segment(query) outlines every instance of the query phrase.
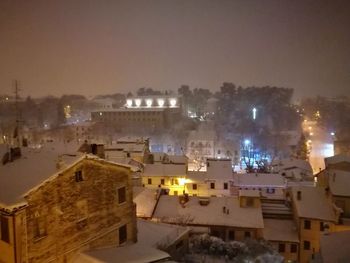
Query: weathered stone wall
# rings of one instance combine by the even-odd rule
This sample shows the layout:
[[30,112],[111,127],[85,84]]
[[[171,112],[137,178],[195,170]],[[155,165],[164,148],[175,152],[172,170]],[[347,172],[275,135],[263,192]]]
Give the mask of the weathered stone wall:
[[[35,262],[68,262],[71,257],[80,250],[84,250],[90,247],[118,246],[118,228],[125,224],[129,225],[127,235],[128,240],[134,240],[136,235],[136,214],[132,199],[131,173],[128,168],[111,164],[101,160],[95,160],[86,158],[31,193],[27,197],[28,207],[27,211],[28,263]],[[126,186],[126,202],[118,205],[117,188]],[[35,237],[38,221],[41,227],[46,225],[46,234],[41,237]],[[83,181],[75,182],[75,172],[82,170]]]

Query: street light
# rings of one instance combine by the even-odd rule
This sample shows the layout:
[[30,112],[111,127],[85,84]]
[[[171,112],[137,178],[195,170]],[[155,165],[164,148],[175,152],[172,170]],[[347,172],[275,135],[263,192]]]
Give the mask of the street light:
[[245,146],[248,146],[251,142],[249,139],[245,139],[244,142]]
[[255,120],[257,116],[257,109],[254,107],[252,110],[253,120]]

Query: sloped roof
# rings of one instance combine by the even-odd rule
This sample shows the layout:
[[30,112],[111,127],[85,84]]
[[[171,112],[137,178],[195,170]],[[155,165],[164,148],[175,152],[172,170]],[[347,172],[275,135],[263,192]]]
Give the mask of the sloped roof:
[[135,263],[156,262],[170,258],[169,254],[158,249],[157,246],[161,244],[166,246],[172,244],[177,239],[189,231],[189,229],[184,227],[151,222],[139,219],[137,221],[138,239],[137,243],[119,247],[114,247],[95,250],[81,253],[73,263],[85,263],[89,262],[100,263],[115,263],[119,262],[128,263]]
[[299,242],[297,229],[295,224],[293,220],[268,219],[264,219],[264,224],[263,235],[265,240],[272,241],[293,242]]
[[208,179],[213,180],[217,179],[218,181],[219,179],[226,180],[233,180],[232,162],[228,158],[227,160],[215,159],[211,159],[207,160],[208,165],[207,166],[207,175]]
[[336,164],[338,163],[345,162],[350,163],[350,155],[340,154],[336,155],[333,156],[329,157],[328,157],[324,159],[326,167],[327,167],[332,164]]
[[320,239],[320,253],[323,260],[323,262],[337,262],[342,263],[349,262],[350,256],[350,250],[348,245],[345,245],[350,243],[350,231],[343,231],[341,232],[334,232],[327,234],[322,235]]
[[[195,225],[222,226],[227,226],[247,228],[262,228],[264,227],[261,207],[255,208],[252,207],[242,208],[240,206],[238,197],[210,197],[210,203],[206,206],[201,206],[199,202],[200,198],[190,196],[188,201],[183,208],[181,205],[178,196],[170,196],[164,195],[160,197],[154,216],[154,217],[160,219],[164,222],[173,223],[184,220],[190,224]],[[223,213],[223,209],[224,205],[229,211],[229,214]]]
[[350,196],[350,171],[332,170],[330,170],[329,174],[329,186],[331,191],[333,195],[340,196]]
[[144,218],[148,217],[152,217],[152,214],[156,204],[157,198],[156,200],[157,194],[157,190],[147,188],[143,187],[133,187],[133,200],[135,204],[136,202],[136,213],[137,217],[144,217]]
[[312,173],[312,168],[309,162],[304,160],[292,158],[288,158],[280,160],[275,160],[272,164],[272,166],[275,166],[279,168],[279,170],[284,170],[292,168],[299,168],[303,170],[308,171]]
[[[294,186],[292,189],[292,193],[293,203],[296,208],[297,216],[304,218],[316,219],[336,222],[336,215],[333,209],[332,203],[330,199],[326,195],[325,188],[321,187]],[[297,200],[297,193],[299,190],[301,193],[301,200]]]
[[156,163],[154,164],[146,164],[145,166],[143,175],[146,176],[186,176],[186,165],[182,164],[168,164]]
[[249,174],[235,174],[234,177],[234,184],[235,186],[244,187],[278,187],[285,188],[286,186],[286,180],[281,175],[277,174],[267,174],[251,173]]
[[83,155],[76,152],[68,154],[64,151],[59,150],[50,146],[45,146],[41,148],[22,148],[22,157],[4,165],[0,164],[0,185],[1,189],[0,194],[0,203],[7,205],[11,205],[23,201],[23,195],[28,191],[49,177],[61,170],[56,167],[59,159],[59,156],[65,167],[71,165]]

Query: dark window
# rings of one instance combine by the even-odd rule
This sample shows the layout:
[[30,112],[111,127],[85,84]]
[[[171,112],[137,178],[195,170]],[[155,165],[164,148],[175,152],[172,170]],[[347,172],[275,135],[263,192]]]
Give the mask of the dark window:
[[229,240],[235,240],[235,232],[232,230],[230,230],[229,233]]
[[311,229],[311,224],[310,220],[304,220],[304,229]]
[[120,204],[126,202],[126,188],[124,187],[120,188],[118,190],[118,203]]
[[304,241],[303,244],[304,250],[310,250],[310,242],[308,241]]
[[152,184],[152,179],[150,178],[148,178],[148,184]]
[[223,185],[225,190],[229,189],[228,188],[228,183],[224,183],[224,185]]
[[320,222],[320,231],[324,231],[325,227],[324,222]]
[[165,179],[161,179],[161,185],[164,185],[165,183]]
[[284,243],[280,243],[278,249],[279,253],[284,253],[285,251],[285,244]]
[[254,205],[254,198],[250,197],[246,197],[246,206],[249,207],[253,207]]
[[82,171],[80,170],[78,171],[76,171],[75,174],[75,181],[78,182],[83,181]]
[[251,232],[249,231],[245,231],[244,235],[246,239],[247,238],[250,238],[251,236]]
[[47,235],[46,230],[46,222],[44,218],[42,217],[36,217],[34,223],[34,237],[37,238],[43,237]]
[[293,253],[297,253],[297,245],[295,244],[291,244],[290,247],[290,252]]
[[197,184],[192,184],[192,186],[193,190],[197,190]]
[[1,230],[1,240],[5,242],[10,243],[9,230],[8,218],[7,218],[3,216],[1,216],[1,222],[0,220]]
[[181,240],[181,241],[177,243],[175,247],[177,248],[175,249],[178,249],[182,247],[183,245],[183,240]]
[[210,183],[210,187],[211,189],[215,189],[215,183]]
[[125,243],[127,240],[127,226],[125,225],[119,228],[119,244]]

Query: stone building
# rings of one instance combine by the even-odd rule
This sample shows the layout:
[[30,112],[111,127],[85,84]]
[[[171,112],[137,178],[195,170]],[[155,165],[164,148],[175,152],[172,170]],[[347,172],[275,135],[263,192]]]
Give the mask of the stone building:
[[1,224],[0,241],[0,263],[60,262],[70,262],[79,252],[101,247],[118,246],[125,243],[136,241],[136,208],[132,200],[131,171],[129,166],[108,162],[91,155],[63,154],[57,157],[57,152],[50,147],[37,149],[23,149],[18,159],[0,165],[0,220]]

